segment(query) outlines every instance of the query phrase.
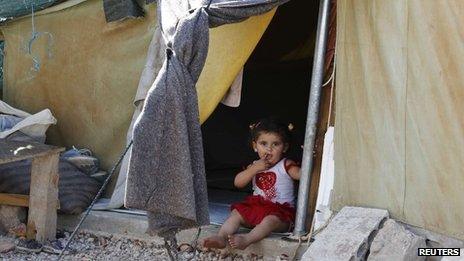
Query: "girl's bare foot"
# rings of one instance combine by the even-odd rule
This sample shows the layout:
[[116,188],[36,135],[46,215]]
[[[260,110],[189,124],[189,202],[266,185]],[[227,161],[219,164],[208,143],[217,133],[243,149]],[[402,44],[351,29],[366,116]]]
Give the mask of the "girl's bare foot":
[[217,235],[209,237],[205,239],[204,240],[202,246],[205,248],[212,248],[221,249],[225,248],[227,243],[225,239],[226,238],[224,238],[220,236]]
[[236,235],[229,235],[228,238],[229,244],[234,248],[238,249],[243,250],[249,246],[249,244],[247,241],[245,236],[244,235],[240,235],[234,234]]

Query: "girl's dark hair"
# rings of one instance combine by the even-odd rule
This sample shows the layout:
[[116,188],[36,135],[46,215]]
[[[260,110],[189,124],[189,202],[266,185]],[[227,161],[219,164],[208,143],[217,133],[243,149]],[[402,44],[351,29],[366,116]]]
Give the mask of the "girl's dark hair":
[[255,123],[250,125],[250,130],[251,142],[256,141],[261,133],[275,133],[279,135],[282,139],[284,143],[290,143],[291,135],[291,131],[293,128],[293,124],[285,124],[273,118],[265,118],[260,120]]

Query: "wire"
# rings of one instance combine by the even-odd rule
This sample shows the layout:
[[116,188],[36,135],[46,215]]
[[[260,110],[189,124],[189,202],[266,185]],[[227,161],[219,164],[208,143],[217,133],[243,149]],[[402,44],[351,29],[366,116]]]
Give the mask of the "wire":
[[82,224],[89,214],[92,208],[98,199],[109,182],[116,169],[120,164],[131,146],[132,146],[133,142],[133,140],[131,140],[118,160],[111,170],[110,174],[108,176],[105,180],[97,194],[90,205],[87,209],[85,214],[84,215],[81,219],[69,238],[64,247],[60,253],[57,259],[57,261],[61,260],[62,257]]

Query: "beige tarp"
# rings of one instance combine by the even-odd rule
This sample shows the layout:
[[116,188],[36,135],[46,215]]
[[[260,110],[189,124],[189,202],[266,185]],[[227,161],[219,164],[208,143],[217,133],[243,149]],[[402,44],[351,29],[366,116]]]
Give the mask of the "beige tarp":
[[[55,144],[83,146],[92,149],[98,157],[102,159],[103,167],[107,168],[115,163],[125,144],[125,138],[134,110],[133,103],[141,73],[144,67],[148,48],[155,26],[155,8],[153,4],[146,6],[147,16],[142,19],[127,19],[120,22],[106,23],[104,16],[101,0],[63,2],[67,8],[56,7],[57,11],[35,16],[35,31],[44,33],[32,45],[32,54],[40,59],[40,69],[36,72],[31,70],[33,64],[31,55],[27,52],[27,44],[31,38],[31,16],[10,23],[1,27],[6,42],[4,72],[5,83],[4,98],[11,105],[32,113],[49,107],[58,120],[57,127],[52,127],[48,135],[50,141]],[[273,16],[271,12],[259,17],[254,17],[238,24],[222,26],[211,30],[209,56],[197,87],[198,91],[201,121],[205,120],[221,100],[256,45]]]
[[125,136],[133,111],[133,100],[149,42],[153,33],[154,17],[154,6],[150,5],[151,10],[147,18],[106,24],[101,1],[86,1],[75,6],[51,13],[35,16],[35,30],[39,32],[47,32],[52,36],[50,41],[48,35],[42,35],[32,44],[32,53],[40,59],[40,69],[36,72],[32,70],[32,57],[27,53],[26,46],[31,37],[31,17],[12,22],[1,28],[5,38],[4,91],[4,99],[13,106],[29,112],[35,112],[49,107],[58,121],[57,127],[51,127],[47,135],[52,143],[88,147],[95,151],[97,156],[102,158],[105,168],[113,163],[125,143]]
[[338,0],[336,124],[335,147],[335,183],[334,206],[338,208],[346,204],[384,208],[388,209],[392,216],[411,224],[459,238],[464,240],[464,102],[464,62],[464,0],[400,0],[376,1]]

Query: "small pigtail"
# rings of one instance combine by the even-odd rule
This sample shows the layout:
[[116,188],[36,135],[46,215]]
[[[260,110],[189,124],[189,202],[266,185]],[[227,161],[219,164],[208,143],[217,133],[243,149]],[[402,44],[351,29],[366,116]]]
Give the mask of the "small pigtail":
[[288,129],[288,131],[292,132],[294,128],[294,125],[291,123],[289,123],[287,127]]
[[253,130],[259,126],[261,122],[256,122],[258,123],[253,123],[249,125],[250,130]]

